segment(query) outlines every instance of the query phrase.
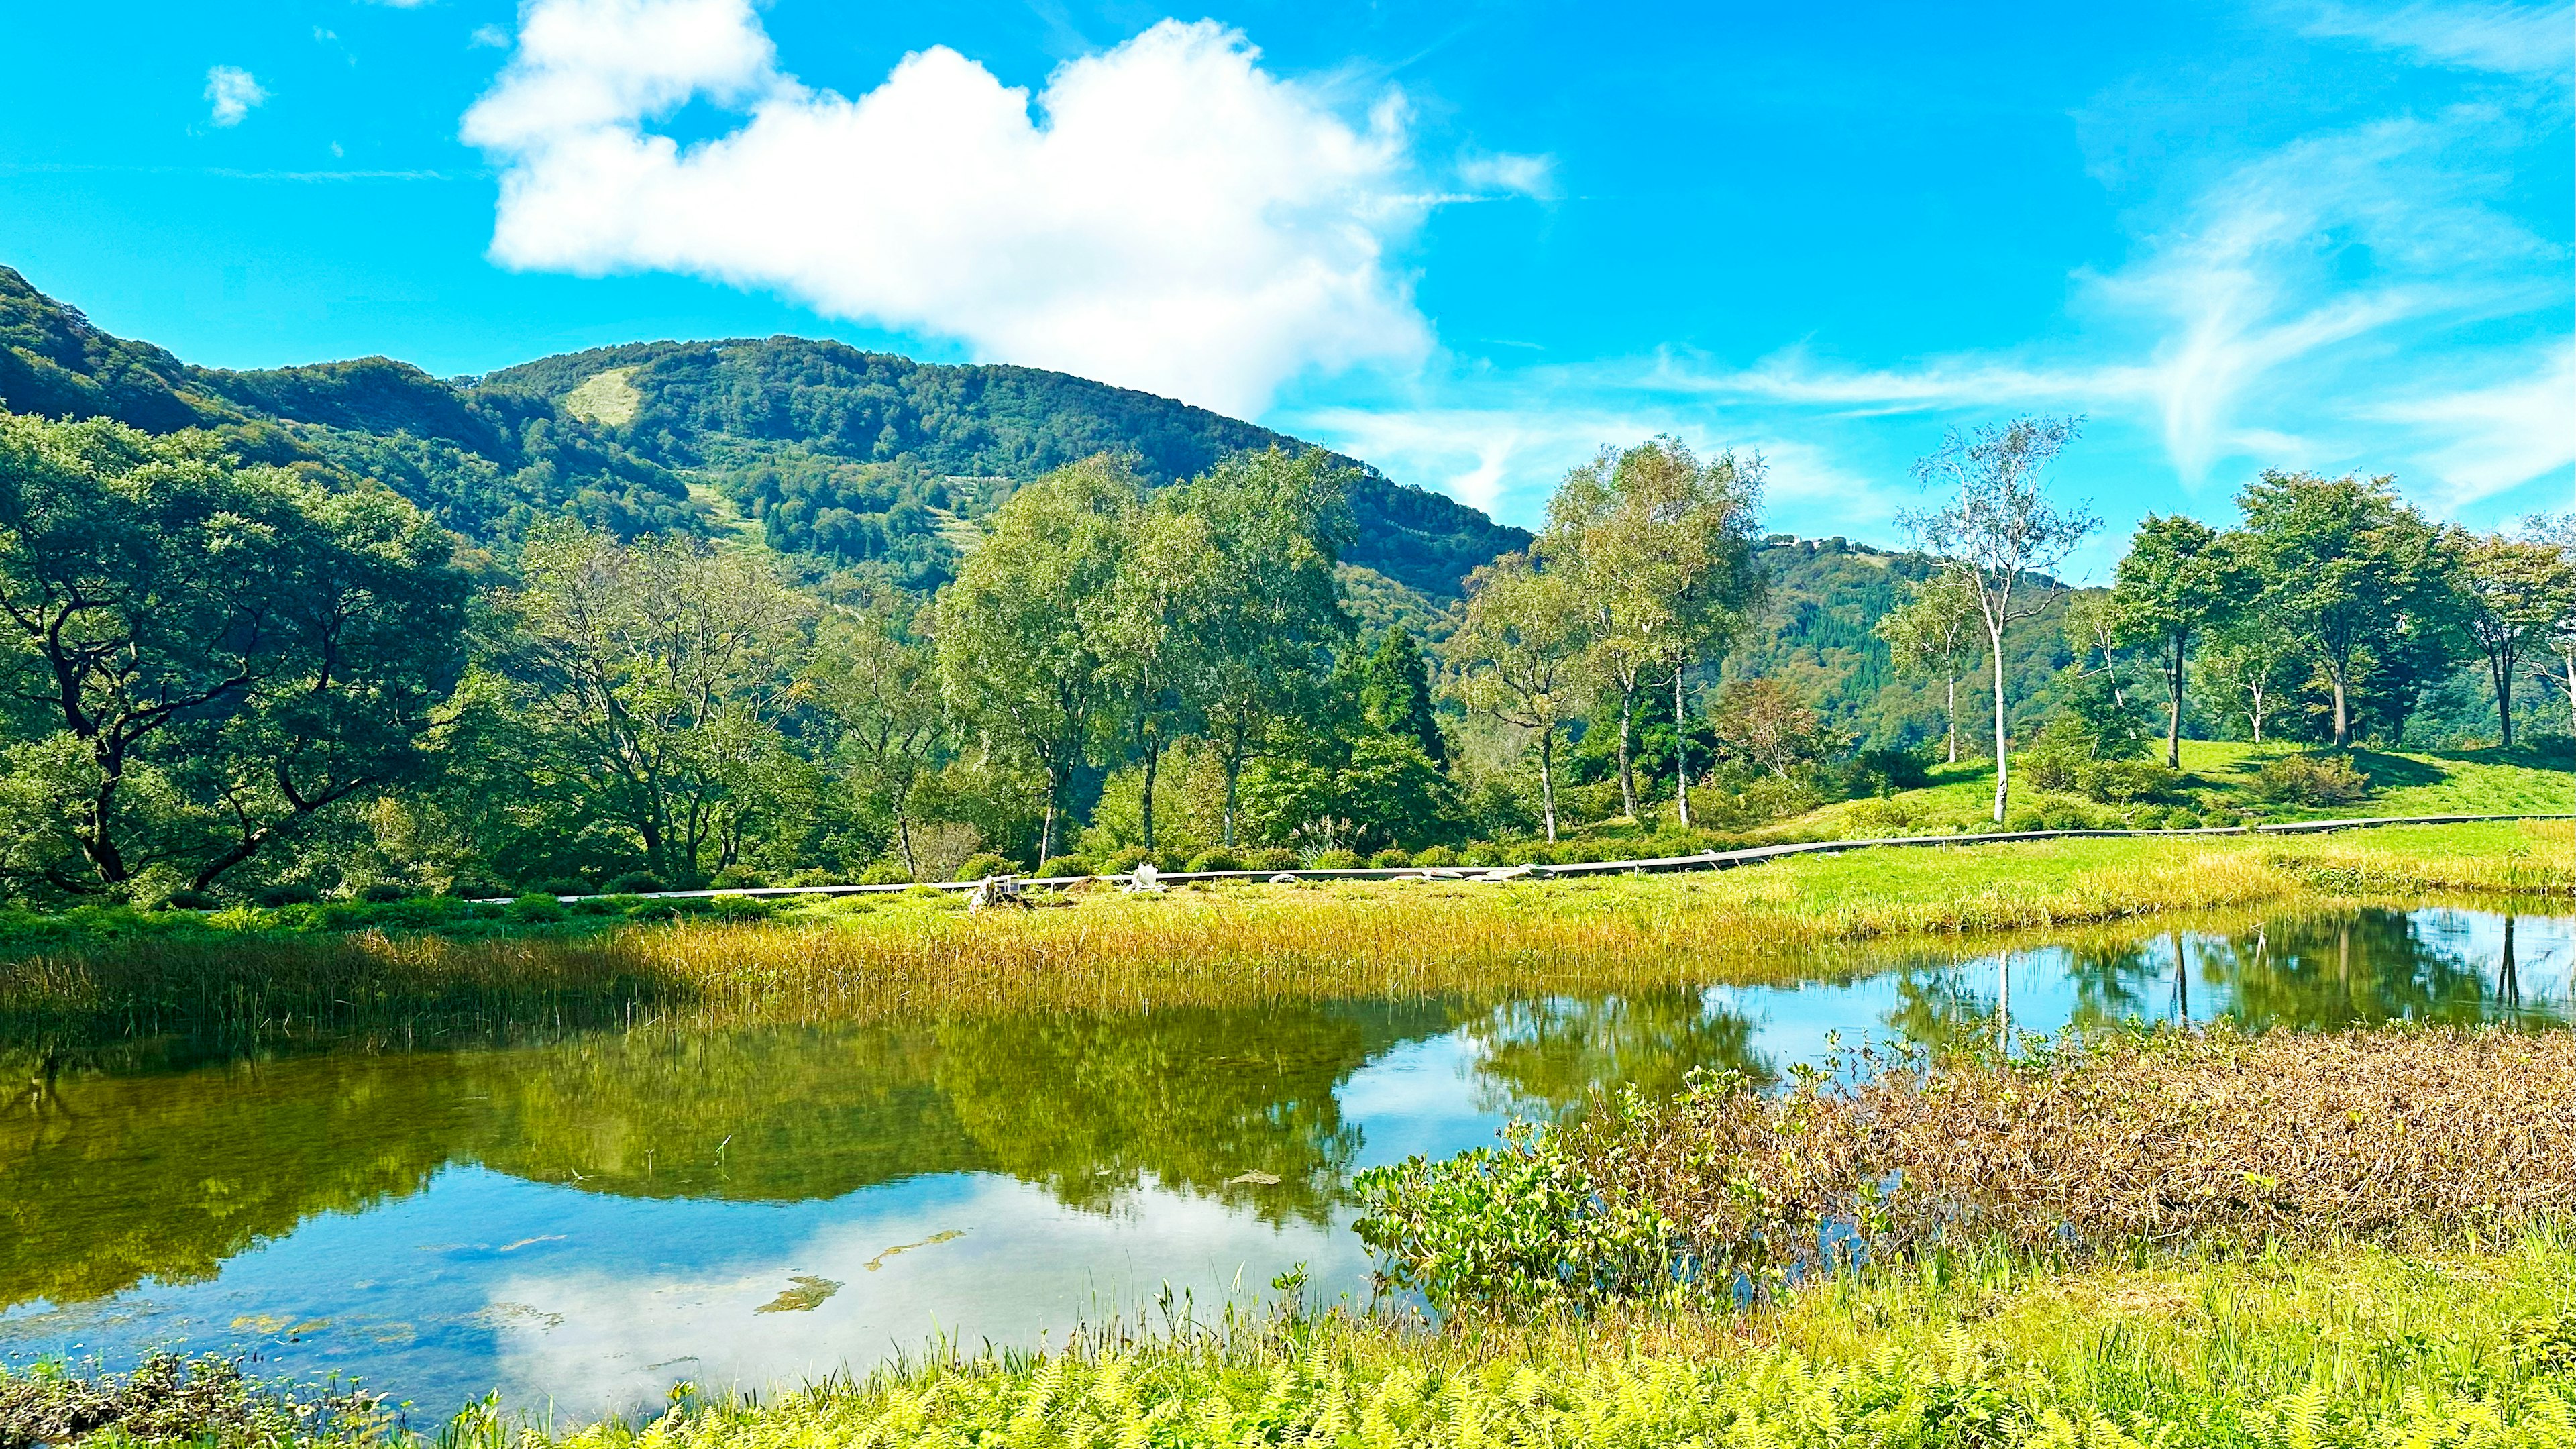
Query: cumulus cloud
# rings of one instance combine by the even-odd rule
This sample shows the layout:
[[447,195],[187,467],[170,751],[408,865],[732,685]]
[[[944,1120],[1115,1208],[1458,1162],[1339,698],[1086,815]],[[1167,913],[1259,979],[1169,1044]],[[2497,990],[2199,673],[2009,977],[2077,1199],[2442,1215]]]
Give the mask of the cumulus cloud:
[[[1269,74],[1245,36],[1213,23],[1162,22],[1114,48],[1061,65],[1034,98],[945,46],[908,55],[878,87],[854,99],[804,85],[785,71],[746,0],[532,0],[507,69],[465,117],[463,136],[500,164],[501,191],[491,255],[505,266],[592,275],[627,269],[668,270],[778,290],[828,314],[961,339],[982,357],[1060,368],[1240,413],[1258,412],[1283,382],[1304,372],[1419,361],[1430,335],[1388,253],[1419,221],[1425,201],[1412,173],[1400,96],[1388,92],[1356,119],[1318,88]],[[748,113],[732,132],[687,148],[650,127],[685,103],[701,99]]]
[[2466,4],[2411,3],[2395,6],[2329,4],[2319,8],[2301,29],[2309,36],[2359,39],[2384,48],[2408,53],[2432,64],[2527,75],[2560,75],[2576,64],[2576,8],[2563,4],[2470,3]]
[[217,65],[207,71],[204,96],[210,102],[212,123],[222,128],[239,124],[251,110],[269,98],[268,93],[245,68]]

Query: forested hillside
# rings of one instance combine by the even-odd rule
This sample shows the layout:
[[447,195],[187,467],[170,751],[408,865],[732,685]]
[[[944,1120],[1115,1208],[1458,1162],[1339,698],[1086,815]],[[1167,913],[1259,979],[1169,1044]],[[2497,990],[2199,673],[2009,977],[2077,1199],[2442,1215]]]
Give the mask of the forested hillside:
[[[928,364],[826,341],[775,337],[706,343],[638,343],[547,358],[490,374],[476,392],[533,392],[666,466],[703,470],[711,485],[760,523],[772,547],[850,562],[884,560],[915,587],[944,579],[954,552],[939,533],[940,514],[988,515],[1018,484],[1080,459],[1104,453],[1132,455],[1137,472],[1157,485],[1195,477],[1233,454],[1311,446],[1265,428],[1157,396],[1032,367]],[[1528,536],[1445,496],[1390,482],[1363,461],[1338,458],[1360,474],[1349,492],[1356,534],[1343,558],[1429,595],[1454,598],[1468,570],[1528,543]]]
[[[252,372],[197,368],[150,344],[116,338],[0,266],[0,409],[51,417],[109,417],[155,433],[205,426],[245,460],[294,466],[328,485],[373,476],[470,541],[507,547],[541,517],[567,516],[628,538],[650,531],[709,532],[732,510],[757,522],[770,545],[828,568],[858,567],[920,591],[946,581],[956,560],[959,519],[987,516],[1018,485],[1066,463],[1104,452],[1132,457],[1138,473],[1156,485],[1196,476],[1234,453],[1311,444],[1173,400],[1033,368],[928,364],[795,337],[704,343],[648,342],[562,355],[451,383],[384,356]],[[1393,483],[1359,460],[1340,459],[1360,473],[1349,494],[1355,532],[1343,560],[1436,599],[1454,598],[1467,571],[1528,542],[1528,535],[1441,495]]]

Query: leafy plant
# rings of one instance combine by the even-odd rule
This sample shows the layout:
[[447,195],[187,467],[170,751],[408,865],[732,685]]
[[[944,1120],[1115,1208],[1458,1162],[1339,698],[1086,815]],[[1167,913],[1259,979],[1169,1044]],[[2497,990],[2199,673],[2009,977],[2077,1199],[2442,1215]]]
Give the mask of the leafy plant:
[[2268,802],[2314,808],[2355,803],[2367,797],[2371,784],[2346,754],[2327,752],[2303,752],[2277,756],[2265,762],[2257,773],[2253,788],[2255,795]]

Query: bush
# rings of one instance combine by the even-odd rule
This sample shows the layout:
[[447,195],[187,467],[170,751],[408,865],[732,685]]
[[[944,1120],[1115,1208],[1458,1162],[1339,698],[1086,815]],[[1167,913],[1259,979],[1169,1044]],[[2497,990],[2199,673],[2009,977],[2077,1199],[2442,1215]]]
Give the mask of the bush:
[[532,893],[519,896],[509,904],[508,913],[512,920],[524,923],[544,923],[565,920],[569,914],[563,903],[552,894]]
[[488,900],[503,899],[515,894],[506,884],[488,873],[469,872],[457,876],[448,886],[448,894],[467,900]]
[[164,903],[164,909],[175,910],[204,911],[216,909],[220,904],[217,898],[205,892],[184,889],[172,893]]
[[1412,865],[1421,868],[1450,868],[1459,864],[1459,853],[1447,845],[1434,845],[1414,854]]
[[2346,754],[2319,752],[2280,755],[2265,763],[2257,773],[2252,793],[2269,803],[2311,807],[2321,807],[2357,803],[2369,793],[2370,783]]
[[648,872],[634,872],[615,878],[606,885],[604,893],[612,895],[634,895],[655,894],[667,891],[670,887],[659,878]]
[[[1080,856],[1055,856],[1041,863],[1035,874],[1038,879],[1069,879],[1088,876],[1094,873],[1092,863]],[[1116,873],[1114,867],[1101,873]]]
[[273,885],[263,889],[254,896],[255,903],[263,907],[277,908],[314,902],[319,898],[319,891],[309,883],[292,882]]
[[578,877],[561,877],[528,888],[530,892],[558,896],[579,895],[593,893],[589,883]]
[[875,862],[860,874],[857,883],[871,885],[912,883],[911,874],[898,859]]
[[770,899],[737,895],[715,897],[709,903],[709,912],[721,920],[752,921],[765,919],[774,913],[777,907]]
[[2032,806],[2024,805],[2010,808],[2001,828],[2004,832],[2017,833],[2035,831],[2050,828],[2043,821],[2041,812]]
[[804,887],[846,884],[841,873],[818,867],[809,867],[793,872],[780,884]]
[[2086,797],[2100,803],[2129,804],[2158,798],[2167,793],[2179,778],[2175,772],[2150,759],[2095,760],[2077,770],[2078,785]]
[[1213,872],[1236,871],[1246,869],[1241,858],[1227,850],[1217,848],[1200,852],[1186,863],[1185,869],[1190,872]]
[[414,893],[411,887],[399,882],[377,882],[364,887],[358,894],[358,899],[371,903],[384,903],[406,899]]
[[1407,852],[1399,848],[1390,847],[1379,851],[1370,857],[1368,862],[1372,867],[1401,869],[1409,867],[1412,863],[1412,858]]
[[763,878],[748,866],[736,864],[727,866],[717,872],[710,882],[711,888],[724,889],[758,888],[765,884]]
[[1911,749],[1873,749],[1859,752],[1847,766],[1848,792],[1854,796],[1874,795],[1883,796],[1927,786],[1931,783],[1930,766],[1922,755]]
[[963,862],[952,879],[956,881],[979,881],[988,877],[1015,873],[1013,862],[995,853],[986,852],[973,855]]
[[1333,870],[1354,869],[1362,867],[1362,861],[1355,851],[1337,848],[1320,851],[1306,864],[1305,868],[1317,870]]
[[1492,841],[1479,841],[1469,845],[1461,855],[1461,864],[1473,867],[1496,867],[1506,863],[1504,847]]
[[2042,803],[2037,811],[2041,829],[2059,831],[2077,831],[2095,828],[2095,822],[2088,812],[2073,801],[2051,800]]
[[1098,873],[1106,875],[1130,874],[1141,864],[1153,857],[1140,845],[1132,845],[1119,849],[1100,859],[1097,866]]
[[1302,868],[1302,862],[1295,851],[1282,847],[1269,847],[1253,853],[1250,859],[1251,868],[1265,872],[1292,871]]

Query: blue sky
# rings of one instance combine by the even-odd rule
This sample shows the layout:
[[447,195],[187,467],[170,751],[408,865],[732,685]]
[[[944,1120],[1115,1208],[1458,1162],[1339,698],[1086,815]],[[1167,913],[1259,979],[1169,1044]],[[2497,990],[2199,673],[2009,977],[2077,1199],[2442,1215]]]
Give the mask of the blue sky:
[[250,367],[381,352],[453,374],[630,338],[816,333],[933,359],[1028,361],[1182,396],[1328,442],[1527,524],[1562,470],[1597,447],[1664,431],[1769,457],[1774,527],[1894,542],[1910,462],[1950,427],[2032,409],[2090,418],[2059,479],[2111,524],[2076,570],[2099,572],[2140,512],[2180,508],[2224,520],[2233,491],[2263,465],[2390,472],[2428,509],[2479,527],[2570,502],[2576,487],[2576,156],[2569,7],[2499,3],[2048,7],[1236,4],[1212,11],[1144,5],[573,0],[78,7],[8,1],[14,83],[0,98],[0,258],[111,328],[209,363]]

